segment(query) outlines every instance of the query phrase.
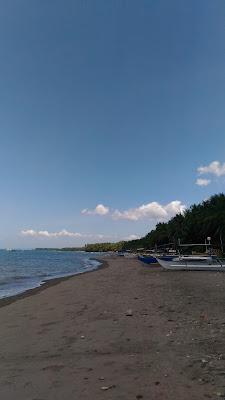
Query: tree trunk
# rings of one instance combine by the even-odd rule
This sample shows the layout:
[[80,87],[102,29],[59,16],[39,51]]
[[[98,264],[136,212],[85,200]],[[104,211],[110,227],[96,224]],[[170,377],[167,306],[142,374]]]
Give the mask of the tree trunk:
[[222,232],[220,230],[220,239],[221,249],[222,253],[224,253],[223,246]]

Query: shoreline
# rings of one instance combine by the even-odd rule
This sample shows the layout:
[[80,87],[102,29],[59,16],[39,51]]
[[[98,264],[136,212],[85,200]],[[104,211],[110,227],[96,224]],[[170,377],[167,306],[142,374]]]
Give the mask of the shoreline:
[[100,268],[77,275],[51,281],[40,288],[34,289],[20,297],[21,301],[14,301],[7,307],[0,307],[0,398],[7,400],[43,399],[54,400],[68,399],[91,400],[111,400],[164,399],[200,400],[225,397],[224,371],[225,367],[225,318],[224,313],[225,291],[225,279],[221,279],[221,273],[171,271],[167,272],[156,266],[150,267],[134,259],[102,257]]
[[24,292],[0,299],[0,308],[7,306],[13,303],[26,298],[37,294],[49,288],[57,285],[74,277],[91,273],[95,272],[101,269],[107,268],[108,265],[106,261],[99,258],[90,258],[90,260],[96,261],[100,263],[98,267],[91,270],[77,273],[67,276],[63,276],[61,277],[44,280],[42,282],[39,286],[25,290]]

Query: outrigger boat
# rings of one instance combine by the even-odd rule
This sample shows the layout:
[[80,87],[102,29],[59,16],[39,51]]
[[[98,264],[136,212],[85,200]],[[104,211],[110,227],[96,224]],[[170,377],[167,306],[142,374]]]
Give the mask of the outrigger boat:
[[[163,252],[162,251],[160,252],[156,249],[154,250],[145,250],[145,252],[138,256],[138,259],[143,262],[147,264],[158,264],[158,262],[157,257],[159,256],[163,259],[167,261],[169,261],[175,258],[173,257],[178,255],[176,251],[171,249]],[[158,246],[160,247],[164,247],[172,244],[174,243],[170,243],[169,244],[162,246]]]
[[199,270],[218,271],[225,271],[225,260],[222,260],[214,256],[181,256],[177,257],[174,257],[171,261],[163,259],[163,257],[158,257],[157,260],[158,262],[163,268],[171,270],[196,270],[201,271]]
[[209,271],[225,271],[225,259],[221,259],[214,255],[208,254],[207,255],[208,247],[211,247],[210,240],[212,238],[208,238],[209,243],[199,244],[185,244],[183,245],[179,244],[180,247],[197,246],[206,246],[206,253],[202,255],[181,255],[173,257],[171,260],[167,260],[163,257],[158,256],[157,259],[158,262],[163,268],[171,270],[187,270],[192,271],[190,270],[202,271],[200,270]]
[[151,256],[149,255],[139,255],[138,258],[141,261],[147,264],[157,264],[158,262],[158,257],[159,257],[163,260],[167,261],[171,261],[175,256],[173,255],[159,254],[155,254]]
[[139,255],[138,257],[139,261],[143,262],[147,264],[154,264],[158,263],[158,262],[156,258],[156,257],[148,255]]

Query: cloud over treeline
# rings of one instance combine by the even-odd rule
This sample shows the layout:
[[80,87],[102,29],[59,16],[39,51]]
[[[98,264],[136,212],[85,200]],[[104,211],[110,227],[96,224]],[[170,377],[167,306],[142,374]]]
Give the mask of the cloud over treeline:
[[[91,215],[99,215],[104,216],[108,215],[115,220],[125,220],[136,221],[144,219],[148,219],[157,221],[168,220],[172,217],[179,213],[183,213],[186,207],[181,201],[175,200],[165,205],[163,205],[157,202],[151,202],[140,206],[135,208],[131,208],[126,210],[117,210],[119,209],[114,210],[101,204],[97,205],[93,210],[86,209],[82,210],[82,214]],[[99,209],[102,212],[98,212]]]

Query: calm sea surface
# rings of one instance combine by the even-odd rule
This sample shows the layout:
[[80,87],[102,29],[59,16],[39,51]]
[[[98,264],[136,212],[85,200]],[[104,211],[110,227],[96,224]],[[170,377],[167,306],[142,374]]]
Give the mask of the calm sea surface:
[[67,251],[69,252],[55,251],[31,250],[18,250],[14,251],[0,250],[0,298],[9,297],[23,292],[29,289],[40,286],[45,280],[76,274],[99,268],[100,263],[89,258],[96,257],[96,254],[90,253]]

